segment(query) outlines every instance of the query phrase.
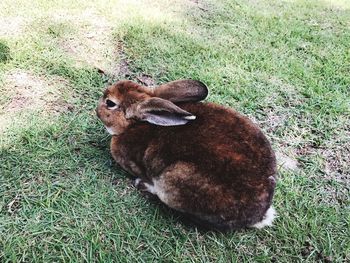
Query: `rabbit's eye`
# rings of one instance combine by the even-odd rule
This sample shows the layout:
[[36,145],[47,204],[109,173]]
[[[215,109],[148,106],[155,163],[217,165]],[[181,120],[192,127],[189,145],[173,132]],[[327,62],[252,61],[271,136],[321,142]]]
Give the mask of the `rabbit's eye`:
[[106,102],[108,108],[111,108],[117,106],[115,105],[117,104],[112,101],[107,99]]

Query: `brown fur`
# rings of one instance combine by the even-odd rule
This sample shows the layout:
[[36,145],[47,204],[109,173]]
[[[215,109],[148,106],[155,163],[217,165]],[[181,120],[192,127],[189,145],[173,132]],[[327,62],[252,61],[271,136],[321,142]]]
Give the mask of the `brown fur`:
[[[260,129],[247,118],[230,109],[211,103],[178,102],[177,106],[197,117],[184,125],[163,127],[132,119],[126,119],[125,114],[131,106],[155,96],[154,91],[125,80],[109,88],[101,100],[97,111],[98,115],[107,127],[112,127],[117,135],[112,136],[111,151],[114,159],[126,170],[150,184],[155,180],[164,187],[166,195],[162,200],[169,206],[194,217],[194,221],[204,222],[215,228],[224,229],[238,228],[252,225],[262,220],[265,213],[271,204],[275,186],[276,163],[274,154],[268,141]],[[112,113],[107,110],[103,103],[106,98],[112,98],[120,102],[119,110]],[[202,99],[204,91],[195,91],[201,93],[197,98]]]

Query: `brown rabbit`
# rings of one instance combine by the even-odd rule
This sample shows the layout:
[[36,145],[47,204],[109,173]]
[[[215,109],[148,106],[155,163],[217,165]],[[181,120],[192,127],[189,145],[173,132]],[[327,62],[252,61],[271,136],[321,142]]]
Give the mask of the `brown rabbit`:
[[137,177],[135,183],[155,195],[168,206],[183,213],[195,222],[215,229],[224,230],[252,227],[261,228],[272,224],[275,212],[271,206],[276,180],[276,165],[275,156],[269,142],[260,129],[247,118],[228,108],[211,103],[200,103],[208,94],[207,88],[203,83],[193,80],[181,80],[168,83],[155,88],[145,87],[127,80],[120,81],[106,89],[97,109],[97,114],[104,124],[110,134],[112,134],[111,153],[116,162],[127,171]]

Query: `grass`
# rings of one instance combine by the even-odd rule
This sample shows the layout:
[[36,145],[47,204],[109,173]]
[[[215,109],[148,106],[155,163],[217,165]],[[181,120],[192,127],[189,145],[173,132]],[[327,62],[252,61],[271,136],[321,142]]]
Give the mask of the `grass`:
[[[4,1],[0,5],[0,234],[0,262],[114,261],[159,262],[346,262],[350,260],[349,145],[350,101],[350,4],[346,0],[318,1],[287,0],[283,1],[208,1],[102,1]],[[279,156],[279,179],[274,204],[279,214],[274,227],[261,230],[245,230],[225,234],[202,231],[184,224],[166,208],[145,198],[133,188],[127,174],[114,164],[108,150],[110,139],[95,116],[94,109],[104,87],[109,83],[122,78],[142,81],[147,78],[158,84],[180,78],[201,79],[210,89],[209,100],[232,107],[249,116],[266,132]]]

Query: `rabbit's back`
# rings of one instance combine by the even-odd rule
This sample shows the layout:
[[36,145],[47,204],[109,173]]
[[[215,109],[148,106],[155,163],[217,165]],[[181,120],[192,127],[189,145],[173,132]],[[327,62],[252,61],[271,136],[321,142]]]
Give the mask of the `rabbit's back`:
[[[154,167],[156,172],[169,165],[180,160],[196,164],[205,172],[215,180],[229,184],[233,184],[238,180],[245,180],[257,183],[261,180],[275,174],[276,170],[275,157],[269,142],[259,128],[247,118],[232,110],[211,103],[181,104],[182,108],[192,113],[196,116],[196,120],[183,126],[163,127],[145,124],[142,130],[144,142],[148,145],[144,145],[145,153],[142,159],[147,162],[146,167]],[[139,135],[137,135],[139,143],[139,148],[142,144]],[[157,165],[152,163],[157,161]]]

